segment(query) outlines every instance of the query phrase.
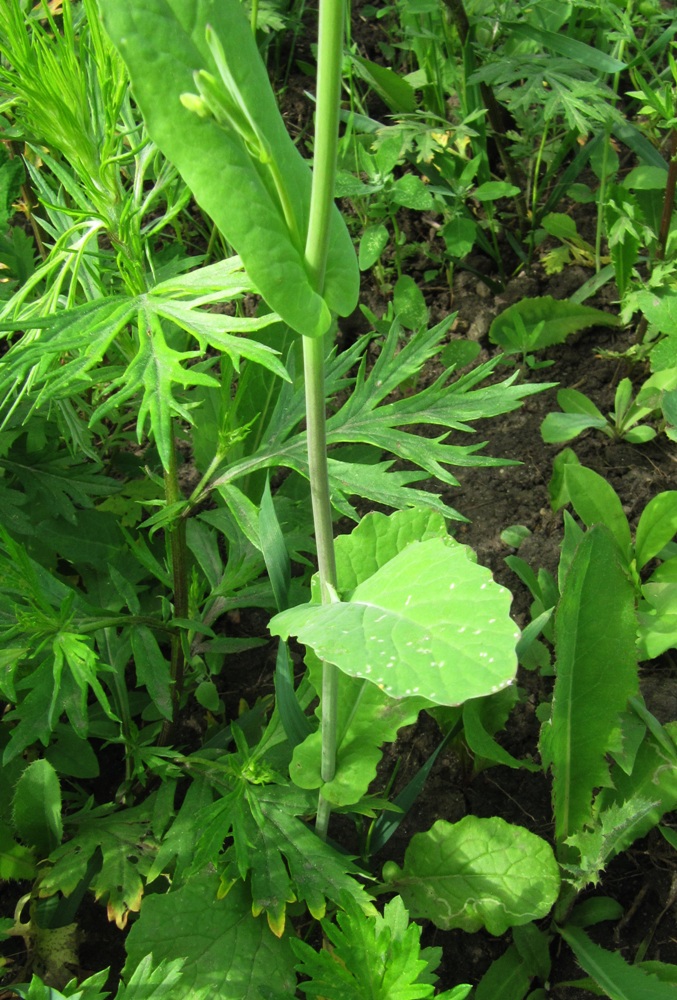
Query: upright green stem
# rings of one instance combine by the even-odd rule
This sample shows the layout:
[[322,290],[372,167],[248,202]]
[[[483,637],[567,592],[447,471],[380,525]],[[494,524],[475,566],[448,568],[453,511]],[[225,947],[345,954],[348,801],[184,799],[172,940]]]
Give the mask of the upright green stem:
[[[344,0],[320,0],[319,17],[317,97],[314,161],[309,224],[305,250],[306,264],[315,288],[322,295],[329,243],[329,232],[334,193],[337,153],[344,14]],[[326,416],[324,374],[325,345],[322,338],[303,337],[303,344],[309,472],[322,601],[329,604],[336,589],[336,572],[326,446]],[[324,662],[322,692],[322,744],[321,775],[324,782],[331,781],[335,773],[337,715],[337,667]],[[320,792],[316,824],[317,834],[326,839],[331,807]]]
[[[172,566],[174,618],[188,618],[188,591],[187,568],[186,527],[185,519],[179,517],[169,529],[169,540]],[[173,719],[171,723],[165,722],[160,735],[160,744],[168,744],[172,728],[176,724],[183,686],[185,664],[181,634],[177,631],[171,637],[171,665]],[[165,496],[168,505],[179,502],[182,498],[178,480],[177,458],[175,442],[172,440],[169,467],[165,472]]]

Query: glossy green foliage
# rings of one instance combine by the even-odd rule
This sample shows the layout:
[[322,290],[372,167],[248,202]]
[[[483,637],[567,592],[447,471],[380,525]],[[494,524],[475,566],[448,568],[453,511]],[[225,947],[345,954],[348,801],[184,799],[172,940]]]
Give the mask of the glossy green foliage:
[[431,920],[441,929],[461,928],[471,933],[484,926],[491,934],[499,936],[512,926],[518,926],[547,915],[557,898],[560,884],[559,870],[551,847],[547,842],[525,829],[507,823],[499,817],[483,818],[468,816],[453,824],[439,819],[428,832],[412,836],[401,870],[393,861],[384,866],[384,880],[400,893],[412,916]]
[[551,764],[553,772],[553,801],[557,839],[561,842],[591,821],[593,792],[610,781],[606,755],[617,739],[621,713],[638,686],[635,634],[634,593],[615,539],[606,527],[597,524],[584,535],[568,572],[556,616],[555,637],[557,679],[554,692],[551,718],[543,732],[542,745],[545,760]]
[[46,858],[61,841],[63,833],[63,823],[61,814],[62,798],[58,776],[54,768],[47,760],[39,759],[32,762],[23,772],[14,791],[12,810],[12,818],[13,824],[22,841],[34,849],[40,857]]
[[244,762],[236,755],[223,755],[212,760],[199,754],[185,760],[184,767],[196,777],[148,873],[152,879],[165,870],[173,870],[175,886],[187,884],[210,865],[218,864],[224,886],[249,878],[251,904],[256,915],[264,911],[270,927],[279,937],[286,927],[288,902],[302,900],[316,919],[324,916],[328,900],[337,905],[348,896],[365,912],[372,912],[371,900],[356,877],[360,871],[347,855],[339,853],[321,840],[306,826],[301,817],[312,812],[317,796],[289,785],[275,782],[275,775],[263,760],[251,759]]
[[[332,310],[346,316],[355,308],[358,288],[358,264],[345,226],[335,209],[331,219],[330,250],[322,298],[317,292],[304,260],[312,174],[286,132],[250,27],[238,0],[124,0],[103,6],[104,23],[127,64],[135,94],[153,140],[179,171],[204,210],[211,216],[242,258],[249,275],[270,306],[295,330],[307,336],[319,336],[329,329]],[[220,122],[211,112],[197,113],[182,103],[182,96],[194,94],[200,81],[213,88],[223,113]]]
[[[516,668],[515,644],[519,634],[509,616],[510,594],[494,582],[489,571],[475,563],[469,550],[450,539],[438,537],[407,545],[334,603],[302,605],[276,616],[270,624],[271,632],[286,639],[291,633],[313,649],[317,656],[335,664],[345,673],[368,681],[393,698],[422,697],[436,704],[452,705],[499,690],[512,681]],[[373,559],[367,548],[364,558]]]
[[235,884],[224,898],[219,892],[219,878],[205,872],[173,892],[149,896],[127,940],[127,970],[133,970],[151,951],[155,962],[183,959],[182,974],[172,989],[164,993],[164,1000],[182,1000],[207,989],[210,996],[227,996],[233,1000],[247,1000],[258,995],[258,990],[266,986],[272,986],[274,997],[291,997],[297,986],[293,967],[294,959],[287,937],[278,938],[273,935],[264,919],[256,919],[251,913],[251,898],[244,884]]
[[492,322],[488,338],[509,353],[537,350],[562,342],[572,333],[595,326],[618,326],[618,318],[611,314],[567,300],[557,300],[549,296],[538,298],[524,299],[506,309]]
[[[316,951],[302,940],[294,940],[291,947],[301,961],[297,968],[309,981],[303,980],[299,988],[308,996],[331,996],[333,1000],[362,1000],[365,996],[377,1000],[421,1000],[434,995],[435,969],[441,957],[441,948],[420,948],[421,927],[410,921],[401,898],[396,897],[384,907],[383,913],[368,917],[357,907],[349,905],[337,914],[335,923],[326,920],[322,922],[323,930],[332,947]],[[464,1000],[472,987],[463,985],[436,995],[437,1000]]]

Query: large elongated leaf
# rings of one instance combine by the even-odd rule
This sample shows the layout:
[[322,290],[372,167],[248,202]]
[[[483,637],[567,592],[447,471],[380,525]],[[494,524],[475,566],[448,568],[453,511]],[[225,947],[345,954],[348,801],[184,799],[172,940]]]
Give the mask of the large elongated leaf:
[[630,697],[636,694],[638,685],[635,645],[636,629],[633,587],[625,571],[617,543],[607,526],[597,525],[586,533],[578,547],[567,575],[556,618],[556,678],[551,719],[544,731],[543,747],[553,769],[553,797],[557,840],[565,840],[591,820],[593,789],[610,783],[606,757],[620,724],[620,716]]
[[[268,303],[298,332],[311,336],[322,335],[330,324],[330,309],[347,316],[357,301],[359,274],[350,238],[337,210],[332,213],[324,297],[318,295],[304,262],[304,245],[308,222],[311,173],[286,131],[251,29],[237,0],[118,0],[103,7],[104,23],[129,68],[134,93],[144,115],[151,137],[177,168],[203,208],[211,216],[240,255],[251,278]],[[205,37],[208,24],[225,49],[226,60],[244,109],[264,141],[285,187],[297,234],[291,233],[270,170],[238,132],[218,124],[213,118],[201,118],[181,103],[181,96],[197,91],[193,73],[203,69],[219,80],[220,74]]]
[[515,642],[519,635],[509,616],[510,593],[494,582],[489,571],[471,561],[468,549],[450,539],[432,538],[406,548],[356,587],[349,600],[328,605],[309,604],[277,614],[270,624],[272,633],[287,638],[291,633],[313,649],[320,659],[336,664],[345,673],[371,681],[392,698],[419,696],[439,704],[452,705],[499,690],[511,682],[516,670]]
[[501,936],[510,926],[518,926],[547,915],[558,896],[560,880],[558,866],[551,847],[547,842],[523,828],[509,824],[497,816],[485,819],[467,815],[455,825],[439,819],[428,832],[414,835],[407,849],[403,869],[389,861],[384,868],[384,879],[400,893],[412,916],[430,919],[442,929],[462,928],[470,933],[484,926],[492,934]]

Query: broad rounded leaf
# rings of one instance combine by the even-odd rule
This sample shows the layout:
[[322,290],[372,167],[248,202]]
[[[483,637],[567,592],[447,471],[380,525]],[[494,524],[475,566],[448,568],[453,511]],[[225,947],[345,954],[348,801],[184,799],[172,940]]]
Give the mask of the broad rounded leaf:
[[296,979],[293,969],[294,961],[286,936],[279,939],[271,933],[265,918],[253,918],[251,894],[243,883],[237,882],[223,899],[216,898],[220,880],[214,875],[201,875],[175,891],[147,896],[140,914],[127,939],[127,969],[133,969],[151,951],[155,962],[180,958],[184,960],[182,980],[167,995],[167,1000],[181,1000],[206,987],[210,988],[212,996],[241,1000],[257,995],[257,988],[274,982],[281,992],[294,996]]
[[310,604],[288,610],[271,620],[271,632],[286,639],[291,633],[315,652],[320,659],[336,664],[343,672],[372,681],[392,698],[419,696],[439,704],[453,705],[500,690],[512,681],[516,670],[515,644],[519,634],[509,615],[511,594],[493,581],[490,571],[472,562],[467,548],[450,539],[434,538],[410,545],[356,587],[349,601],[325,605]]
[[546,916],[557,899],[560,883],[559,868],[552,849],[547,842],[524,828],[510,824],[498,817],[482,818],[467,816],[455,824],[439,819],[428,832],[414,835],[407,849],[403,869],[390,861],[384,868],[384,880],[400,893],[412,917],[431,919],[442,930],[460,928],[473,933],[484,926],[492,935],[502,935],[509,927],[521,925]]

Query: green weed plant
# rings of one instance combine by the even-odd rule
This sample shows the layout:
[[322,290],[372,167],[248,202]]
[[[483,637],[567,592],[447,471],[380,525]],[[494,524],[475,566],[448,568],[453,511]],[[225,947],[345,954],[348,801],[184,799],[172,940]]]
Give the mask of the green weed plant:
[[[633,540],[619,501],[608,484],[567,455],[558,463],[554,502],[571,504],[583,526],[567,515],[559,579],[511,561],[534,595],[533,621],[521,636],[510,616],[510,594],[447,529],[462,516],[417,482],[431,478],[456,486],[451,467],[500,464],[450,436],[510,411],[543,386],[493,378],[499,357],[458,374],[453,364],[419,391],[420,369],[440,355],[453,315],[429,328],[427,308],[410,275],[398,278],[392,316],[377,322],[379,356],[367,364],[368,333],[341,354],[332,345],[335,317],[350,315],[358,300],[359,265],[346,224],[335,206],[344,10],[340,3],[321,1],[318,48],[317,121],[312,172],[288,136],[253,33],[269,15],[233,0],[131,0],[31,11],[19,0],[0,10],[0,86],[12,142],[0,162],[0,249],[8,280],[2,302],[0,474],[0,692],[9,705],[0,728],[0,792],[10,808],[0,821],[0,878],[31,885],[0,929],[29,950],[22,998],[106,997],[105,971],[77,984],[63,968],[76,962],[78,909],[89,894],[105,904],[110,921],[129,931],[118,998],[313,996],[464,1000],[472,988],[463,983],[435,992],[441,949],[421,946],[419,919],[447,929],[512,936],[473,996],[539,997],[550,978],[552,942],[564,940],[597,988],[610,997],[671,997],[674,968],[655,963],[633,965],[594,944],[585,928],[618,915],[612,900],[578,900],[616,855],[658,824],[676,802],[674,725],[659,726],[638,695],[638,664],[675,644],[675,499],[671,490],[649,501]],[[593,126],[607,135],[619,122],[602,75],[624,70],[631,36],[613,54],[595,49],[595,23],[538,5],[501,29],[502,58],[476,59],[476,44],[489,44],[494,13],[471,20],[461,6],[397,5],[420,75],[410,82],[352,53],[352,69],[397,112],[412,115],[419,86],[439,127],[448,88],[461,83],[472,156],[440,168],[446,146],[438,141],[426,179],[392,173],[411,161],[396,134],[375,149],[355,146],[397,239],[395,209],[448,206],[448,246],[464,231],[468,249],[486,228],[496,253],[499,218],[492,203],[520,193],[520,185],[491,176],[485,125],[502,99],[529,144],[528,111],[536,103],[545,124],[524,204],[543,208],[541,163],[558,170],[550,148]],[[541,707],[541,767],[553,776],[552,840],[494,817],[439,821],[412,838],[399,865],[384,853],[439,753],[453,739],[464,738],[476,766],[540,767],[510,756],[495,738],[517,700],[516,663],[551,670],[547,641],[555,651],[553,703]],[[233,712],[220,695],[233,656],[266,641],[233,634],[232,619],[248,607],[267,611],[276,645],[275,694]],[[524,356],[601,318],[582,304],[526,300],[496,322],[493,340]],[[444,730],[439,749],[393,801],[380,786],[381,748],[425,710]],[[358,250],[364,268],[379,260],[391,233],[375,216]],[[347,815],[360,835],[359,859],[331,839],[333,814]],[[442,24],[447,55],[461,41],[464,70],[451,73],[429,35]],[[21,194],[34,242],[16,225],[10,207]],[[203,728],[195,738],[180,727],[195,705]],[[317,927],[332,948],[315,948],[298,930]],[[292,638],[305,648],[301,680],[289,644]],[[207,254],[193,252],[194,225],[207,235]],[[339,515],[356,527],[333,539]],[[484,208],[480,222],[465,204],[467,196]],[[363,501],[392,511],[358,514]]]

